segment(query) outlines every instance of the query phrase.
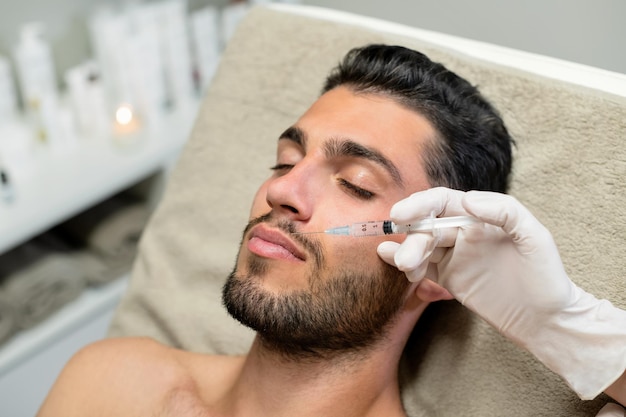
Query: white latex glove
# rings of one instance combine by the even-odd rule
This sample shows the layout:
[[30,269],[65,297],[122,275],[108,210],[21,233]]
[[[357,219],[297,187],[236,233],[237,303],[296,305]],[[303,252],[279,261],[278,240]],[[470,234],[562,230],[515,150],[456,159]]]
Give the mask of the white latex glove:
[[428,269],[428,277],[443,286],[458,300],[488,322],[504,335],[533,354],[549,368],[561,376],[582,399],[592,399],[619,378],[626,368],[626,312],[615,307],[607,300],[599,300],[575,285],[566,274],[557,249],[550,233],[527,209],[511,196],[495,193],[474,191],[466,193],[443,188],[434,188],[411,196],[397,203],[391,210],[391,219],[398,224],[411,223],[429,216],[432,211],[440,217],[456,215],[472,215],[484,222],[445,231],[437,238],[428,233],[411,233],[402,244],[383,242],[377,250],[381,258],[406,273],[410,280],[416,282],[423,278]]
[[608,403],[599,411],[596,417],[625,417],[626,415],[625,409],[617,404],[613,403]]

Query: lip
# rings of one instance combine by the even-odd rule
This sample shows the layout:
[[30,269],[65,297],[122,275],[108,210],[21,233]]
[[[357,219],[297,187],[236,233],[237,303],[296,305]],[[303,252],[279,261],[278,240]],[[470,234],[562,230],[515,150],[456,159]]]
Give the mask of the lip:
[[260,223],[251,230],[247,246],[250,251],[259,256],[268,258],[292,260],[295,261],[305,261],[306,257],[304,251],[291,239],[282,232],[277,229],[270,228]]

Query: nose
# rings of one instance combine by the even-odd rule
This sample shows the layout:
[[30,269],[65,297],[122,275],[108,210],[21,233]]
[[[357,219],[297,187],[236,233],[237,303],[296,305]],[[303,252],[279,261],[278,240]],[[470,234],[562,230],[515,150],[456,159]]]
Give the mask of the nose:
[[269,180],[267,185],[266,200],[269,206],[276,212],[293,220],[304,221],[310,219],[313,209],[313,202],[315,198],[314,192],[315,186],[314,182],[315,180],[313,167],[302,160],[287,172],[280,176],[274,177]]

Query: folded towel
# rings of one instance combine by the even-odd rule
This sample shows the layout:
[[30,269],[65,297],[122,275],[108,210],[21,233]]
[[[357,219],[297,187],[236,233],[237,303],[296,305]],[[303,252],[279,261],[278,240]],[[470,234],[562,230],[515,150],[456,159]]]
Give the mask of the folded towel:
[[15,333],[16,329],[15,314],[14,307],[4,295],[0,294],[0,345],[6,341]]
[[78,297],[82,292],[85,286],[84,275],[81,269],[82,263],[69,253],[61,251],[62,245],[47,235],[45,238],[38,238],[24,244],[0,256],[0,275],[1,283],[0,292],[5,299],[10,300],[13,305],[15,325],[18,329],[27,329],[37,324],[48,317],[64,305]]
[[103,285],[123,276],[129,273],[136,250],[134,248],[127,250],[125,257],[104,257],[88,249],[79,250],[74,252],[73,256],[75,260],[79,265],[86,285],[95,287]]
[[83,245],[103,256],[111,257],[126,256],[127,248],[134,248],[147,222],[149,213],[145,204],[136,200],[120,196],[115,196],[81,213],[56,227],[55,231],[69,241],[76,245]]
[[110,281],[123,275],[129,271],[136,256],[138,241],[149,218],[149,211],[144,203],[126,197],[116,196],[80,214],[56,227],[54,231],[73,244],[76,249],[82,249],[88,251],[92,257],[84,256],[84,261],[99,269],[99,273],[91,274],[86,277],[87,283],[91,285],[99,285]]

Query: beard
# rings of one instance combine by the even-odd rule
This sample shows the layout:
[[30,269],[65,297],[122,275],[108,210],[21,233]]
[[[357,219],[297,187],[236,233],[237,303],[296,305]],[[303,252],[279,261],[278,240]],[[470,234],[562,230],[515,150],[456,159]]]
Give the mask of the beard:
[[[304,235],[290,234],[310,254],[309,259],[313,259],[307,278],[307,288],[276,294],[262,287],[262,277],[272,272],[269,263],[266,259],[255,256],[248,257],[245,274],[241,274],[236,266],[229,276],[223,288],[222,300],[229,314],[243,324],[256,331],[262,343],[269,348],[290,357],[330,357],[367,349],[385,336],[387,328],[393,321],[403,304],[409,284],[403,273],[381,261],[376,269],[358,262],[359,256],[351,258],[352,264],[345,263],[339,268],[330,268],[326,264],[320,242]],[[288,233],[293,233],[296,229],[290,222],[280,222],[274,226]],[[270,214],[251,221],[244,231],[244,236],[251,227],[262,222],[270,222]],[[301,277],[294,277],[295,282]]]

